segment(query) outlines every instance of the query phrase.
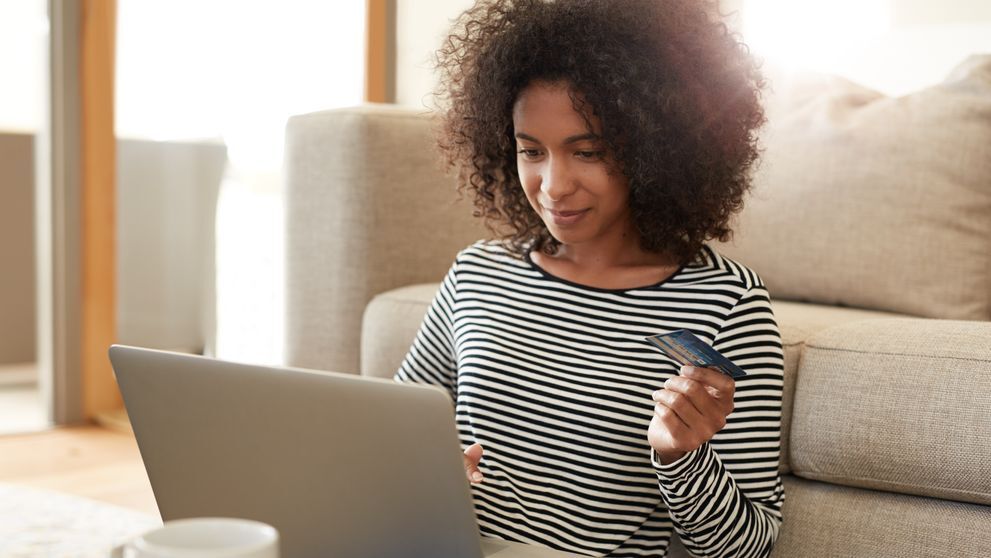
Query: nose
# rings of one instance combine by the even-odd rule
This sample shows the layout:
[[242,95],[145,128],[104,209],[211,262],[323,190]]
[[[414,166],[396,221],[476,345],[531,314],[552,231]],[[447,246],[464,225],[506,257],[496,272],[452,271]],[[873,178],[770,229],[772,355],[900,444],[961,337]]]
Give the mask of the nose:
[[577,189],[577,183],[570,171],[566,161],[562,161],[558,158],[550,157],[541,175],[541,185],[540,189],[546,198],[553,202],[557,202],[563,199],[572,193]]

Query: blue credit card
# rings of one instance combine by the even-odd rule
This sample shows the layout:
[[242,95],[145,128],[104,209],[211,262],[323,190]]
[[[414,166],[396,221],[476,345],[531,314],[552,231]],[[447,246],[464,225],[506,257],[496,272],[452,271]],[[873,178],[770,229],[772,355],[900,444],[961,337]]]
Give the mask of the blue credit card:
[[646,340],[653,344],[670,357],[681,364],[697,367],[715,369],[735,379],[746,376],[746,372],[696,336],[687,330],[676,330],[669,333],[646,337]]

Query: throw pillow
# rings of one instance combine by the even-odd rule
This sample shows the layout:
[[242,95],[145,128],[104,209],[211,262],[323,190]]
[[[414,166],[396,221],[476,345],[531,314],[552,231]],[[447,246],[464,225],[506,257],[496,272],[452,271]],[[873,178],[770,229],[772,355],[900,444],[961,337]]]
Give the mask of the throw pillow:
[[943,83],[895,99],[836,78],[795,86],[785,102],[768,108],[769,123],[763,137],[766,152],[755,177],[754,193],[739,218],[734,241],[716,248],[760,272],[774,298],[867,308],[935,318],[991,320],[991,55],[971,57],[956,68]]

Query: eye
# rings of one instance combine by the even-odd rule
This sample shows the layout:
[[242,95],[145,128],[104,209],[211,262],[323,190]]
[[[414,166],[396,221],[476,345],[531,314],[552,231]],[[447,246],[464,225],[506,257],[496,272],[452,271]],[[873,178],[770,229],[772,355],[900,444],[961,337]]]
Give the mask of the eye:
[[576,157],[583,160],[593,161],[597,161],[602,159],[604,154],[604,150],[586,150],[582,151],[576,151],[575,154]]
[[525,160],[533,160],[539,158],[542,152],[538,149],[532,148],[521,148],[517,150],[519,154],[522,155]]

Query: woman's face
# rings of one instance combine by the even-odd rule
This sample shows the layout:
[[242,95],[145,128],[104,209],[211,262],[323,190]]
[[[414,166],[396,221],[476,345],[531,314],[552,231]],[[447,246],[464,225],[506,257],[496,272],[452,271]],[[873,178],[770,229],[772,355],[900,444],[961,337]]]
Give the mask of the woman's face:
[[612,240],[621,242],[624,234],[634,230],[628,203],[629,191],[627,178],[616,169],[600,137],[601,127],[599,120],[589,112],[588,117],[592,129],[574,108],[567,84],[559,82],[532,82],[521,92],[513,107],[513,120],[517,149],[517,165],[521,183],[530,204],[541,218],[554,238],[567,247]]

